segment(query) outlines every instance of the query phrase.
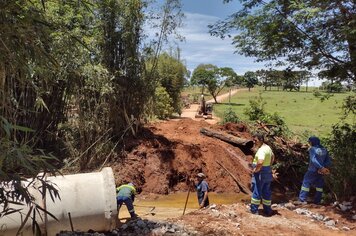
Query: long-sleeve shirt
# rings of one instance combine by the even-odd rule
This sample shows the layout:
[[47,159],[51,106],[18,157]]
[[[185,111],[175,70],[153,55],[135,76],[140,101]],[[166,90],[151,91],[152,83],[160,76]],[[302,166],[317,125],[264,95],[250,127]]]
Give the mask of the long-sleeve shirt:
[[330,166],[331,162],[328,152],[323,146],[319,145],[315,146],[312,146],[309,150],[309,165],[308,170],[316,172],[317,171],[321,168]]

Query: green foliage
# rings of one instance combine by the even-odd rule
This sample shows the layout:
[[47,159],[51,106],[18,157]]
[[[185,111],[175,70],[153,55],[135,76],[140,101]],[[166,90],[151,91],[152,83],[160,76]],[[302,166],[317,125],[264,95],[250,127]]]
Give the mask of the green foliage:
[[343,87],[341,83],[339,82],[334,82],[336,83],[332,83],[328,84],[326,88],[327,88],[327,91],[331,93],[340,92],[343,90]]
[[321,100],[322,102],[328,99],[334,95],[330,93],[322,94],[321,92],[316,90],[316,91],[313,92],[313,95]]
[[160,119],[166,119],[170,117],[168,116],[171,116],[173,112],[173,109],[171,105],[172,101],[172,100],[166,90],[162,86],[158,86],[156,89],[155,94],[155,99],[154,114]]
[[356,115],[356,95],[351,95],[345,98],[344,103],[342,107],[342,108],[344,112],[343,117],[343,119],[347,118],[350,115]]
[[229,123],[229,122],[236,123],[240,122],[240,120],[236,113],[235,113],[231,107],[230,107],[224,112],[222,124]]
[[[288,127],[296,134],[301,134],[306,130],[317,136],[325,136],[331,132],[332,126],[333,124],[337,123],[343,113],[341,108],[343,105],[343,100],[350,96],[354,96],[354,92],[332,94],[333,96],[321,102],[321,100],[315,97],[312,92],[295,92],[291,93],[286,91],[267,90],[266,92],[263,88],[255,88],[250,92],[241,90],[231,98],[232,109],[237,113],[242,121],[248,121],[249,117],[245,114],[244,110],[250,108],[250,101],[253,97],[257,97],[260,91],[263,98],[267,103],[264,107],[265,112],[272,114],[276,112],[283,117]],[[229,107],[229,104],[216,104],[214,108],[215,114],[222,119],[224,111]],[[346,118],[347,123],[354,122],[355,117],[351,112]],[[320,93],[323,95],[326,93],[322,92]],[[352,105],[352,100],[349,101]]]
[[243,77],[244,77],[244,83],[247,88],[249,88],[249,92],[250,90],[250,89],[254,87],[254,86],[258,84],[258,81],[256,73],[249,71],[245,73]]
[[204,88],[206,87],[211,95],[214,99],[217,104],[217,97],[220,92],[227,86],[227,87],[231,86],[236,85],[240,82],[239,78],[232,68],[226,67],[218,68],[217,66],[210,64],[200,64],[194,69],[191,79],[191,85],[198,85],[202,87],[202,94],[204,94]]
[[329,78],[341,80],[351,79],[356,82],[356,47],[349,45],[354,45],[356,37],[356,21],[354,18],[354,1],[350,0],[343,1],[321,0],[282,1],[276,0],[266,1],[242,0],[242,9],[229,17],[225,20],[219,21],[214,25],[209,26],[211,34],[224,37],[232,32],[238,32],[233,38],[233,43],[239,53],[247,56],[256,57],[258,61],[275,61],[277,65],[284,65],[288,64],[296,67],[309,69],[313,68],[317,69],[321,69],[327,72]]
[[160,83],[162,87],[164,87],[167,92],[172,100],[172,106],[175,112],[179,112],[181,110],[180,97],[181,92],[183,88],[185,81],[186,76],[187,77],[188,73],[186,68],[184,64],[177,57],[178,55],[174,56],[167,53],[164,53],[159,56],[158,60],[157,71],[157,76]]
[[248,116],[249,120],[254,120],[252,121],[259,120],[265,116],[265,111],[264,107],[266,104],[266,103],[263,99],[260,92],[258,97],[254,99],[249,100],[249,103],[250,107],[245,109],[244,114]]
[[266,112],[265,109],[265,105],[268,103],[263,100],[261,93],[260,93],[258,97],[249,101],[250,105],[250,107],[245,109],[244,113],[248,116],[251,121],[260,121],[267,124],[271,124],[275,126],[270,130],[276,135],[280,135],[287,131],[287,127],[285,122],[283,118],[276,112],[272,114]]
[[[13,209],[14,205],[27,205],[29,208],[30,219],[32,219],[32,223],[35,227],[38,217],[38,213],[47,211],[37,204],[32,194],[31,188],[36,188],[42,193],[41,197],[44,198],[48,192],[54,202],[55,198],[59,198],[58,190],[49,182],[45,178],[46,174],[54,175],[58,174],[58,170],[53,164],[58,161],[55,157],[50,154],[46,154],[43,150],[38,149],[34,149],[26,143],[19,143],[11,138],[15,132],[21,132],[28,133],[34,131],[25,127],[10,124],[6,119],[0,116],[0,133],[3,134],[0,139],[0,177],[1,181],[0,196],[0,218],[9,214],[17,214],[19,210]],[[23,224],[25,224],[28,219],[26,218]],[[25,180],[28,184],[23,184]]]
[[332,189],[339,198],[345,199],[349,199],[356,191],[356,184],[355,180],[356,176],[356,156],[355,152],[356,148],[356,125],[344,123],[345,124],[339,124],[334,126],[330,137],[328,140],[327,146],[330,152],[332,159],[332,165],[331,174],[328,181]]

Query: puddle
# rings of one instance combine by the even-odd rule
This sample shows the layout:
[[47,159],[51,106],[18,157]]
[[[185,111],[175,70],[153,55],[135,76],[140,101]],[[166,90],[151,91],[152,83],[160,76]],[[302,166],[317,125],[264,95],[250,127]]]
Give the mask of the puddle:
[[[137,196],[134,203],[135,207],[135,212],[142,218],[147,219],[164,220],[168,218],[173,218],[177,217],[182,216],[187,196],[187,193],[182,192],[166,195],[155,195]],[[209,198],[210,204],[232,204],[240,202],[243,200],[249,200],[251,196],[243,194],[213,193],[209,193]],[[185,213],[186,214],[199,208],[198,203],[196,192],[190,192]],[[119,218],[125,218],[129,216],[129,215],[125,206],[120,209]]]

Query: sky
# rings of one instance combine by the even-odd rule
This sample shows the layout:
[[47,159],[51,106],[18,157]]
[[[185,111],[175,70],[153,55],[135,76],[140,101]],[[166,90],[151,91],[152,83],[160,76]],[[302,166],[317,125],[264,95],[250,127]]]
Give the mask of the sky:
[[246,57],[233,52],[236,50],[232,44],[232,40],[228,38],[223,40],[218,37],[210,36],[207,25],[212,24],[219,20],[223,20],[228,16],[240,9],[240,5],[238,0],[233,1],[227,4],[223,4],[223,0],[181,0],[182,4],[182,9],[185,15],[185,19],[183,19],[183,26],[179,31],[185,38],[185,42],[179,42],[178,44],[182,51],[181,53],[181,57],[185,62],[188,69],[192,72],[200,64],[212,64],[221,67],[232,67],[236,73],[241,75],[248,71],[255,71],[264,67],[264,63],[256,63],[254,58]]
[[[231,67],[237,74],[242,75],[248,71],[255,71],[261,69],[267,69],[264,62],[255,62],[255,58],[250,57],[246,57],[235,52],[236,50],[232,44],[232,39],[230,38],[222,39],[218,37],[212,36],[209,33],[208,25],[213,24],[219,20],[223,20],[232,14],[238,11],[241,7],[239,0],[235,0],[224,5],[223,0],[181,0],[183,13],[185,14],[185,18],[183,20],[183,26],[178,31],[180,35],[184,36],[185,40],[183,42],[175,41],[173,45],[178,45],[181,50],[181,58],[185,63],[187,68],[191,73],[200,64],[212,64],[221,67]],[[320,86],[323,81],[312,78],[308,86]],[[158,0],[161,5],[164,0]]]

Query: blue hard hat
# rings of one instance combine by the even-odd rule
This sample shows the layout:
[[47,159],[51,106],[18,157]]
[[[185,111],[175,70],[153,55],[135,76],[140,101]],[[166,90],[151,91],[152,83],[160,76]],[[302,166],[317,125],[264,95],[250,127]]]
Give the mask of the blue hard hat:
[[312,146],[320,145],[320,139],[319,138],[315,136],[311,136],[310,138],[309,136],[308,142],[310,142]]

